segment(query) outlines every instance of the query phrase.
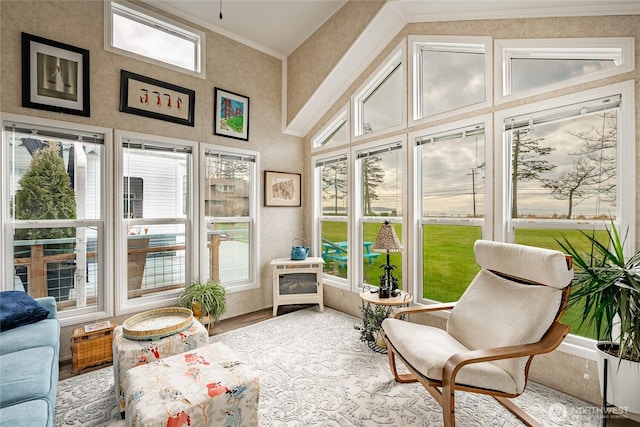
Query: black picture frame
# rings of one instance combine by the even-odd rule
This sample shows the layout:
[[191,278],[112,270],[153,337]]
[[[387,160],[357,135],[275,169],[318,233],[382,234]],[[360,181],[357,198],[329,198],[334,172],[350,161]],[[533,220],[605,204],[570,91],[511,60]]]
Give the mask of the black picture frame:
[[301,174],[297,173],[293,173],[272,171],[264,170],[264,207],[300,207],[302,204],[301,198],[302,194],[301,189]]
[[121,69],[119,112],[123,112],[185,125],[193,127],[195,114],[195,91]]
[[[214,134],[231,138],[248,141],[249,137],[249,97],[215,87],[214,92]],[[234,119],[236,126],[229,126],[229,118]],[[239,116],[242,120],[237,124]]]
[[88,50],[22,32],[22,107],[90,117],[90,56]]

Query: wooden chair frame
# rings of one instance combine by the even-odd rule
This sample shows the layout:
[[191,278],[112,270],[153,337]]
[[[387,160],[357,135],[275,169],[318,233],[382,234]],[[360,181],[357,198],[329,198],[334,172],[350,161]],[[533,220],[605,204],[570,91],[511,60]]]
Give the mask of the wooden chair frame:
[[[568,334],[571,328],[559,321],[566,308],[570,289],[570,285],[562,290],[562,297],[559,309],[553,322],[541,340],[534,343],[476,350],[455,354],[448,359],[444,366],[442,380],[436,380],[425,377],[406,361],[385,335],[385,340],[388,352],[390,368],[397,382],[401,383],[420,382],[442,408],[444,427],[455,427],[455,391],[457,390],[490,395],[511,412],[527,426],[541,426],[538,422],[509,399],[521,394],[508,394],[503,392],[460,384],[456,384],[456,375],[461,368],[468,364],[477,363],[528,356],[525,371],[525,390],[530,363],[535,355],[548,353],[556,349]],[[391,317],[397,319],[404,315],[410,314],[434,312],[453,309],[456,303],[443,303],[424,306],[412,306],[395,310]],[[410,374],[400,374],[397,370],[396,357],[409,369]],[[571,269],[571,259],[567,258],[567,266]]]

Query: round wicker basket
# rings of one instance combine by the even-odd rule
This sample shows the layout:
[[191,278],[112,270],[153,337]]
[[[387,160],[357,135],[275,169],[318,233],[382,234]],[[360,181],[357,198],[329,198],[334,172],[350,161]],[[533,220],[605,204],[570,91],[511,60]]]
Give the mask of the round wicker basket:
[[186,308],[176,307],[169,307],[146,311],[135,315],[127,319],[123,324],[123,334],[125,338],[133,340],[155,340],[175,334],[184,330],[191,326],[193,319],[193,315],[192,311]]

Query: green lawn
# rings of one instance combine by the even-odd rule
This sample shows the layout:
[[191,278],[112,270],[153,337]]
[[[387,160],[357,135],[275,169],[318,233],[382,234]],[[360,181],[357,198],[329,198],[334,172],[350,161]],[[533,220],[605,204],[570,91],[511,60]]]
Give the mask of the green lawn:
[[[428,225],[423,228],[423,250],[424,256],[422,289],[425,298],[443,302],[456,301],[479,270],[473,252],[473,245],[476,240],[481,238],[481,228],[473,226]],[[515,243],[561,250],[554,238],[560,239],[564,234],[574,245],[586,252],[591,251],[588,243],[576,229],[563,231],[535,229],[518,229],[515,234]],[[569,307],[565,314],[562,321],[572,326],[572,333],[586,337],[595,338],[593,328],[579,327],[581,306]],[[347,241],[347,224],[325,221],[322,224],[322,238],[334,242]],[[368,260],[363,260],[365,282],[378,285],[380,275],[384,273],[380,267],[386,262],[386,254],[380,254],[370,265]],[[379,223],[366,223],[364,227],[364,241],[375,241],[380,225]],[[391,264],[398,266],[393,275],[399,278],[402,288],[401,253],[392,253],[390,257]],[[325,271],[337,276],[346,278],[347,274],[346,268],[340,268],[336,265],[329,263],[325,266]],[[401,237],[401,224],[393,224],[397,234]],[[603,240],[606,241],[606,232],[600,232]]]

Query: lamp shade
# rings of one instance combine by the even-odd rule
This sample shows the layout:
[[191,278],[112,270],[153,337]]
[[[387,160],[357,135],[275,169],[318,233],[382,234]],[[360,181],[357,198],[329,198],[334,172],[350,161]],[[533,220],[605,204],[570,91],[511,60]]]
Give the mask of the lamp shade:
[[385,221],[382,225],[379,232],[375,242],[371,247],[371,250],[375,252],[402,252],[404,249],[398,238],[398,237],[389,221]]

